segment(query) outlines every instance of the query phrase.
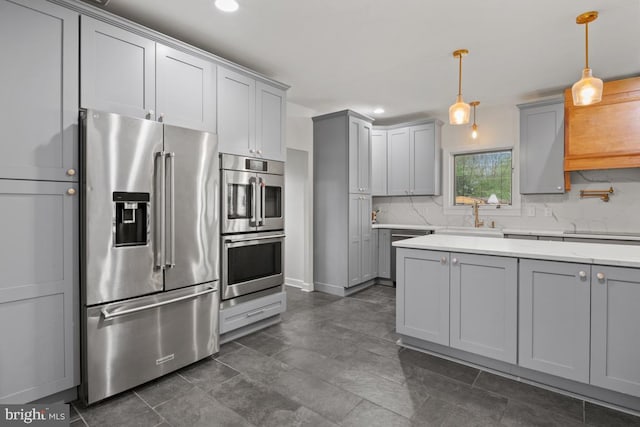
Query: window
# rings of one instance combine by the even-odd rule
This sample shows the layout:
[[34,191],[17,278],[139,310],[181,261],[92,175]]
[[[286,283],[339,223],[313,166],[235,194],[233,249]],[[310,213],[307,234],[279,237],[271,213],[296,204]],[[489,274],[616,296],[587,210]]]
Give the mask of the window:
[[455,205],[467,205],[476,202],[480,204],[512,205],[512,150],[503,150],[501,151],[468,153],[454,155],[454,169]]

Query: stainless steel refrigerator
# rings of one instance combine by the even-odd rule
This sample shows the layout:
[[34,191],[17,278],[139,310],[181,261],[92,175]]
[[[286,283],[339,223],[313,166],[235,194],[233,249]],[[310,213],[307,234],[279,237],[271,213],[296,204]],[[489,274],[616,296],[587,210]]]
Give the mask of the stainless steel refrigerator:
[[89,110],[81,113],[82,133],[81,148],[82,162],[82,265],[81,272],[83,321],[81,394],[85,402],[92,403],[168,373],[219,351],[218,321],[219,301],[219,209],[217,136],[212,134],[104,112]]

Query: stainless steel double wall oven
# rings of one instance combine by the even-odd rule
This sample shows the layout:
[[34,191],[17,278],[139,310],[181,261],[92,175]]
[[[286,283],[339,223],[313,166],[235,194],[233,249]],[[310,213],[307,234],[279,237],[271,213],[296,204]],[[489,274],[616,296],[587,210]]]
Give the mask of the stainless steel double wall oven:
[[222,237],[222,299],[227,300],[283,285],[284,279],[284,162],[221,154],[220,159],[222,190],[222,219],[221,223]]

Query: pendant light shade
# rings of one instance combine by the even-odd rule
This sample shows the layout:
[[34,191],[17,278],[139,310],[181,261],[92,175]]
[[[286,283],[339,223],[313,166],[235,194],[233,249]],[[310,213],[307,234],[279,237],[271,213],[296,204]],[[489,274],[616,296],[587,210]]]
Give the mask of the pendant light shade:
[[449,118],[450,124],[457,125],[465,124],[469,123],[470,111],[470,106],[463,101],[461,87],[462,75],[462,56],[468,54],[468,50],[464,49],[453,51],[453,56],[459,59],[459,77],[458,94],[455,102],[449,109]]
[[478,101],[472,101],[469,105],[473,107],[473,120],[472,131],[471,135],[472,139],[477,139],[479,134],[478,133],[478,126],[476,122],[476,107],[481,103]]
[[590,11],[579,15],[576,19],[576,23],[580,25],[585,24],[585,67],[582,72],[582,78],[572,86],[572,92],[573,102],[575,106],[584,106],[600,102],[602,98],[603,86],[603,80],[592,76],[592,71],[589,67],[588,40],[588,24],[598,18],[598,12],[594,11]]

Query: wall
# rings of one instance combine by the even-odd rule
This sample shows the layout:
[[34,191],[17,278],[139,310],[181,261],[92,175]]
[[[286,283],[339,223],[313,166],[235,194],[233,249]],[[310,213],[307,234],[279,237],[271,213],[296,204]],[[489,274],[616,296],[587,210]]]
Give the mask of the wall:
[[285,169],[285,232],[287,236],[285,240],[285,283],[306,290],[313,290],[313,196],[313,124],[311,118],[316,115],[314,111],[288,101],[287,106],[286,141],[287,151],[287,163]]
[[[488,225],[493,219],[498,227],[550,230],[629,232],[640,233],[640,168],[611,170],[575,172],[571,173],[572,191],[559,195],[537,195],[521,196],[521,209],[510,215],[495,211],[481,211],[481,217]],[[470,139],[470,126],[450,126],[445,115],[439,118],[445,122],[442,130],[443,164],[443,196],[429,197],[375,197],[373,203],[374,209],[379,209],[378,223],[473,226],[473,219],[471,207],[464,213],[454,213],[445,207],[451,196],[449,158],[451,152],[513,146],[514,168],[514,195],[517,191],[519,171],[518,156],[519,126],[519,109],[514,106],[498,106],[484,109],[480,106],[478,110],[478,123],[480,134],[478,140]],[[605,189],[613,185],[615,192],[607,204],[598,199],[579,199],[580,189]],[[551,216],[545,216],[545,211],[549,207]],[[536,216],[528,216],[533,208]]]

